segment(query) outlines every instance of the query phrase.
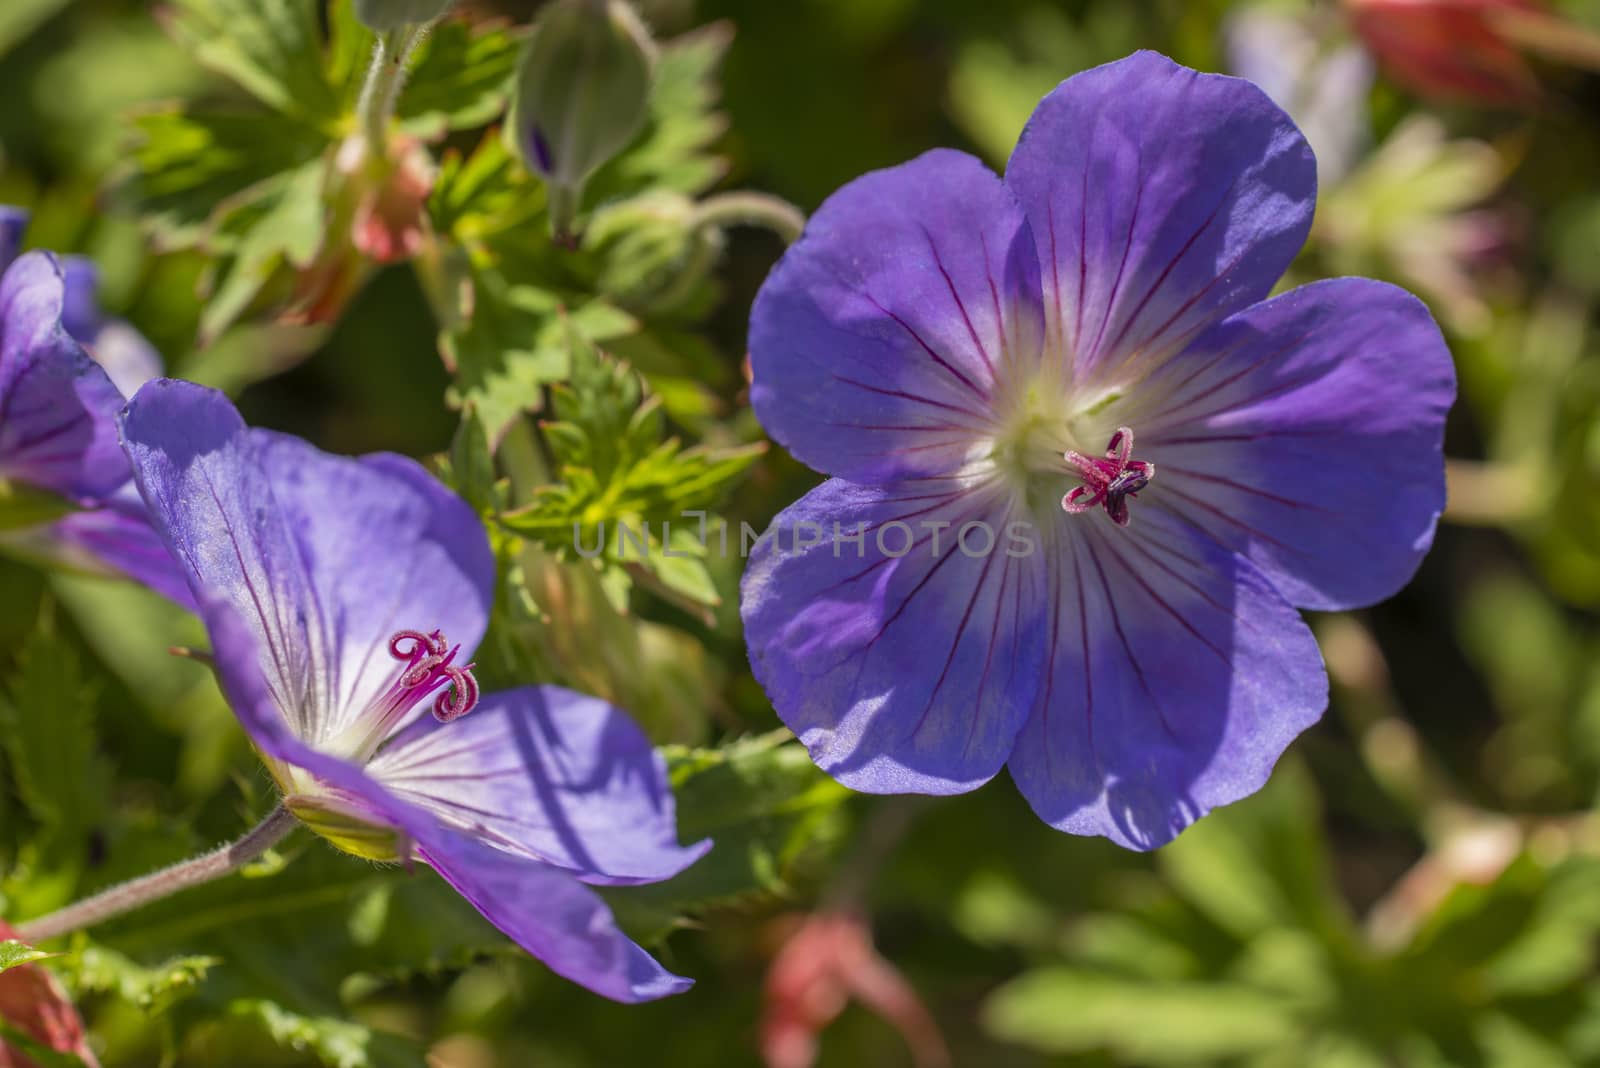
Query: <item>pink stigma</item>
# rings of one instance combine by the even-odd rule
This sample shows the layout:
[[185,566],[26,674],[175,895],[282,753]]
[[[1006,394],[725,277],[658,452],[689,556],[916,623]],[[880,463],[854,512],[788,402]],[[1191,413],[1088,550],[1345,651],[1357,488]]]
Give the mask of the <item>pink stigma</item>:
[[1065,458],[1083,481],[1083,485],[1073,489],[1062,498],[1061,507],[1069,514],[1080,514],[1100,505],[1118,526],[1127,526],[1130,520],[1128,499],[1134,497],[1153,480],[1155,472],[1154,464],[1132,459],[1133,433],[1128,427],[1120,427],[1111,436],[1104,457],[1089,457],[1075,451],[1065,452]]
[[440,723],[448,723],[469,713],[479,700],[479,688],[471,672],[474,665],[456,666],[452,664],[460,646],[450,646],[440,630],[427,634],[412,630],[402,630],[390,637],[388,645],[391,656],[408,664],[397,685],[404,704],[410,706],[442,685],[448,688],[434,700],[433,715]]

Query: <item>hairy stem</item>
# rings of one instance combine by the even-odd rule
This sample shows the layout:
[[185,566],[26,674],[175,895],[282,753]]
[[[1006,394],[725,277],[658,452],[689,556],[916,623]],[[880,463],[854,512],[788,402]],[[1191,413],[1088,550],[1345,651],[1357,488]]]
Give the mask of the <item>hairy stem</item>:
[[100,893],[19,926],[18,937],[29,944],[35,944],[95,925],[176,893],[220,878],[236,871],[262,855],[291,832],[297,824],[296,819],[281,803],[261,822],[239,839],[202,855],[108,889]]
[[778,197],[756,192],[731,192],[709,196],[697,206],[694,218],[695,225],[723,228],[739,225],[763,227],[776,234],[787,244],[793,243],[799,236],[806,222],[805,215],[797,207]]
[[368,151],[381,154],[386,151],[389,129],[407,73],[407,64],[411,53],[427,31],[427,25],[408,25],[378,34],[357,107],[357,114]]

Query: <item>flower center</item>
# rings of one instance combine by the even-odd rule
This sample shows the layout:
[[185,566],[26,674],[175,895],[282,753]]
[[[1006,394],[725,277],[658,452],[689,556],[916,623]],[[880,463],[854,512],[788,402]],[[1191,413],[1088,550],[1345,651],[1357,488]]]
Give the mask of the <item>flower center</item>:
[[1153,463],[1132,459],[1133,433],[1128,427],[1120,427],[1111,435],[1104,457],[1091,457],[1075,451],[1067,451],[1064,457],[1084,483],[1062,497],[1061,508],[1069,514],[1081,514],[1101,505],[1118,526],[1127,526],[1130,520],[1128,499],[1134,497],[1152,481],[1156,472]]
[[480,692],[470,664],[454,664],[460,645],[451,645],[441,631],[400,630],[392,635],[386,644],[391,657],[404,663],[389,682],[338,735],[317,742],[320,749],[364,764],[422,702],[433,697],[433,717],[444,724],[468,714],[477,704]]
[[443,724],[465,716],[477,703],[480,689],[471,673],[473,663],[458,667],[452,664],[460,646],[450,646],[440,630],[426,634],[413,630],[402,630],[391,636],[387,645],[391,656],[406,663],[406,667],[379,701],[385,713],[407,711],[441,686],[447,687],[433,702],[433,716]]

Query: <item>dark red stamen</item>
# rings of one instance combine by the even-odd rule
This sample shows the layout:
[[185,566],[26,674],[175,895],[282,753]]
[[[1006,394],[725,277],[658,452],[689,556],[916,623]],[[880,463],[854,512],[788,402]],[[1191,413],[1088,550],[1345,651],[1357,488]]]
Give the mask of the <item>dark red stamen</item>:
[[475,665],[456,666],[452,662],[459,651],[459,646],[451,647],[440,630],[427,633],[411,630],[402,630],[391,636],[388,645],[391,656],[408,664],[399,681],[395,704],[405,703],[409,707],[443,684],[446,688],[435,700],[432,713],[439,722],[449,722],[468,714],[477,703],[480,691],[471,671]]
[[1069,514],[1080,514],[1102,504],[1112,520],[1119,526],[1127,526],[1130,520],[1128,499],[1134,497],[1153,480],[1155,472],[1154,464],[1132,459],[1133,434],[1130,428],[1120,427],[1111,437],[1104,457],[1089,457],[1075,451],[1068,451],[1064,457],[1084,482],[1064,496],[1060,506]]

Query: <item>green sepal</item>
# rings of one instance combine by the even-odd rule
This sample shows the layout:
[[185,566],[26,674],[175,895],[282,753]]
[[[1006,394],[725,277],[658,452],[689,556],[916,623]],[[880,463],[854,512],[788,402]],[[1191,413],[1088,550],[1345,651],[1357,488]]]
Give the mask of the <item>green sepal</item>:
[[403,834],[394,828],[379,826],[360,819],[347,808],[327,799],[304,796],[292,796],[285,799],[284,806],[310,830],[344,852],[368,860],[386,863],[402,861],[410,854]]

